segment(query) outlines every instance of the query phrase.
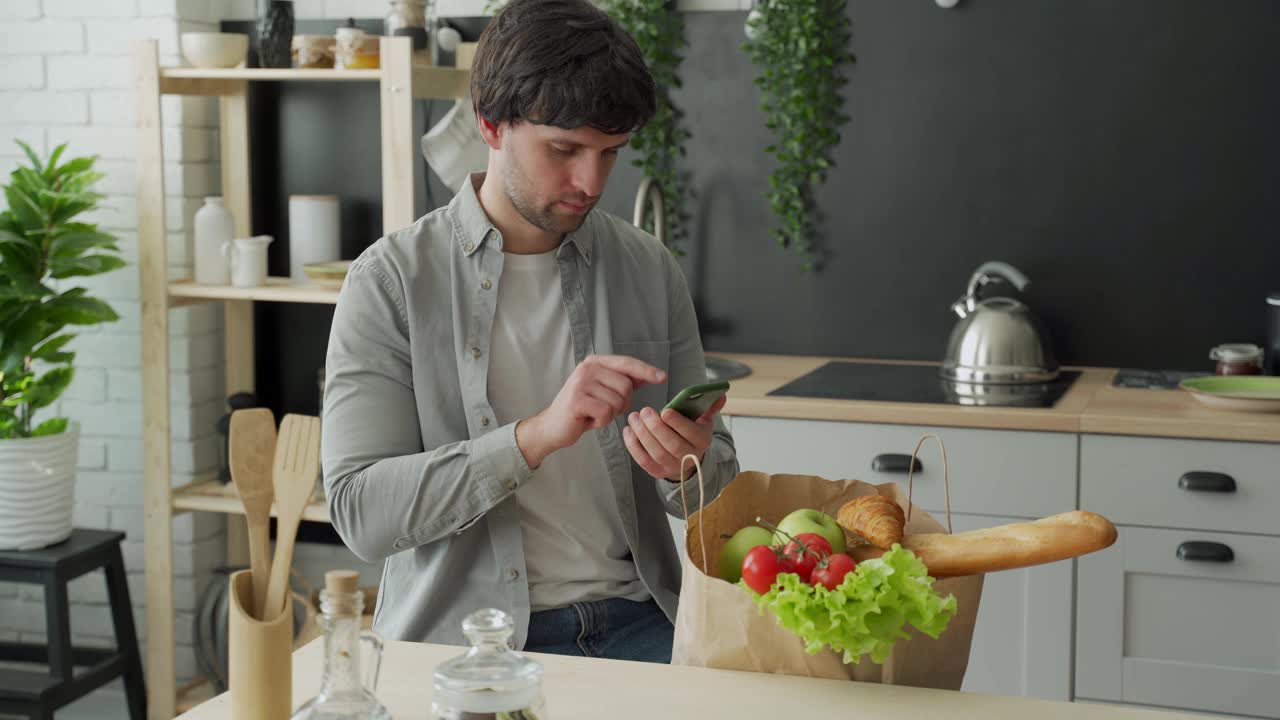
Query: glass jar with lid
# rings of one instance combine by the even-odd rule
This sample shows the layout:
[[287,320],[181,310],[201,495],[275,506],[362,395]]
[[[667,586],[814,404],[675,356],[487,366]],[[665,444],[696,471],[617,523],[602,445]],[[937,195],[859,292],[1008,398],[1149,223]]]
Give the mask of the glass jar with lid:
[[407,36],[413,38],[413,51],[418,52],[427,50],[429,37],[427,16],[429,0],[390,0],[390,6],[384,18],[384,34],[388,36]]
[[543,668],[541,664],[510,648],[509,643],[514,627],[512,617],[503,611],[491,608],[477,611],[463,619],[462,630],[473,646],[467,653],[442,663],[435,672],[431,717],[435,720],[547,720],[542,687]]
[[1217,361],[1215,375],[1261,375],[1263,354],[1262,348],[1253,344],[1223,344],[1211,349],[1210,358]]

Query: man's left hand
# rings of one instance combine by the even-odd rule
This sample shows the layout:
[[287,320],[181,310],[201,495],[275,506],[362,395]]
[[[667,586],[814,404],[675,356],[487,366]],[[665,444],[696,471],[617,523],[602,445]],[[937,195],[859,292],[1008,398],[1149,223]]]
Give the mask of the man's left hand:
[[[648,407],[628,415],[628,426],[623,429],[624,442],[631,455],[640,466],[653,477],[679,482],[685,479],[681,474],[681,459],[692,453],[701,461],[713,438],[715,417],[725,404],[727,397],[722,397],[695,422],[673,410],[665,409],[660,412]],[[687,470],[691,473],[695,468],[689,463]]]

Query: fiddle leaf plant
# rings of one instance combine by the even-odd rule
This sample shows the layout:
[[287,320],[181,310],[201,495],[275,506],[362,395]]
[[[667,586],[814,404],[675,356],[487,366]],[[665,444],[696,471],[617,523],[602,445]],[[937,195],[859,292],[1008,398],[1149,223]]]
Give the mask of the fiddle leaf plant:
[[[635,40],[645,58],[656,87],[655,116],[631,138],[630,146],[639,154],[631,163],[655,181],[662,194],[666,218],[667,245],[673,254],[683,256],[682,243],[687,237],[688,213],[685,201],[692,196],[688,173],[680,170],[679,164],[686,151],[684,145],[690,134],[684,124],[684,113],[674,102],[671,93],[682,86],[679,70],[682,61],[681,48],[685,46],[683,17],[668,0],[610,0],[608,10]],[[654,232],[653,217],[646,214],[644,230]]]
[[827,170],[832,166],[831,151],[840,141],[839,128],[850,120],[843,112],[842,86],[848,81],[841,68],[855,59],[847,47],[851,37],[850,24],[846,14],[846,0],[763,0],[747,19],[750,40],[744,46],[761,74],[753,81],[761,90],[761,107],[774,141],[764,149],[777,159],[766,195],[779,222],[772,235],[783,248],[794,247],[803,257],[803,270],[813,270],[816,257],[814,189],[825,181]]
[[76,217],[95,208],[102,197],[91,188],[103,176],[93,170],[94,157],[79,157],[60,164],[66,145],[59,145],[44,163],[26,143],[18,142],[31,164],[16,167],[3,189],[8,208],[0,213],[0,440],[57,434],[66,430],[68,418],[56,417],[34,424],[36,412],[53,404],[73,379],[75,354],[66,345],[76,336],[66,330],[72,326],[89,326],[119,319],[109,304],[90,296],[82,286],[63,289],[59,281],[105,273],[124,266],[114,237],[98,230],[95,224],[74,221]]

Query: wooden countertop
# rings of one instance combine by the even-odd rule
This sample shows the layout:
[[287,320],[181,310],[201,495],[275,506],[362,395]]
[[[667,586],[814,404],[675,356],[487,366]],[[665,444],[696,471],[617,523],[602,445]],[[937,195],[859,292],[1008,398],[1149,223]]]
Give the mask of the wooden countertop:
[[[1195,720],[1194,716],[1101,705],[1081,704],[767,674],[529,653],[545,667],[544,687],[547,715],[557,720],[652,719],[676,720],[714,718],[786,718],[802,712],[805,717],[828,718],[856,717],[866,720],[902,720],[906,718],[944,718],[956,720]],[[429,716],[433,670],[442,662],[463,652],[461,647],[403,642],[386,642],[377,696],[395,718],[425,718]],[[295,709],[318,692],[322,670],[323,638],[318,638],[295,652],[293,663],[293,705]],[[189,720],[230,720],[230,697],[223,693],[179,717]]]
[[1133,435],[1266,442],[1280,442],[1280,414],[1231,412],[1206,408],[1184,391],[1111,387],[1117,369],[1068,367],[1083,373],[1053,408],[977,407],[943,404],[863,401],[771,396],[767,393],[835,359],[855,362],[932,365],[939,363],[854,358],[718,353],[708,355],[741,361],[753,369],[750,376],[733,380],[725,415],[996,429]]

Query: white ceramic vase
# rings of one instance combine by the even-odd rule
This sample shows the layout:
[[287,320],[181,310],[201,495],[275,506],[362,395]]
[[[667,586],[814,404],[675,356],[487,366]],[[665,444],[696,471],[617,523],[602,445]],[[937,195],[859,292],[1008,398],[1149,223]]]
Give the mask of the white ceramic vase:
[[66,432],[43,437],[0,440],[0,550],[29,550],[45,547],[62,541],[71,535],[74,499],[75,473],[78,454],[79,425],[69,422]]
[[194,214],[194,277],[196,284],[227,285],[230,281],[228,263],[223,251],[223,246],[234,238],[234,218],[224,205],[221,197],[205,197],[203,206]]

